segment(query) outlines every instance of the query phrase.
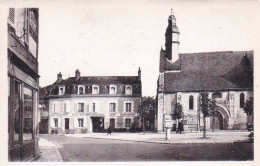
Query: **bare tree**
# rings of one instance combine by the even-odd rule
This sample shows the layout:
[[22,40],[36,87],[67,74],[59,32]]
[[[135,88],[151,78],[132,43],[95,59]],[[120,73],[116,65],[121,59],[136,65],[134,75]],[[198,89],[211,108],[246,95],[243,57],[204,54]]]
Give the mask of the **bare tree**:
[[252,116],[253,119],[254,115],[254,105],[253,101],[254,101],[253,97],[250,97],[250,99],[246,100],[245,104],[244,111],[247,115],[247,117]]
[[155,99],[154,97],[146,96],[144,97],[142,97],[140,103],[138,110],[139,116],[140,117],[142,118],[142,124],[143,132],[145,135],[145,120],[146,114],[149,114],[149,110],[155,108]]
[[[177,123],[176,124],[178,124],[179,118],[180,120],[183,116],[183,107],[179,102],[175,104],[174,107],[175,108],[172,115],[172,118],[177,120]],[[176,131],[177,129],[177,125],[176,126]]]
[[206,92],[201,92],[200,95],[200,105],[201,109],[200,109],[203,115],[203,125],[204,123],[203,137],[206,138],[206,117],[209,117],[211,114],[211,112],[214,112],[216,107],[216,101],[213,99],[209,99],[208,94],[208,92],[204,91]]

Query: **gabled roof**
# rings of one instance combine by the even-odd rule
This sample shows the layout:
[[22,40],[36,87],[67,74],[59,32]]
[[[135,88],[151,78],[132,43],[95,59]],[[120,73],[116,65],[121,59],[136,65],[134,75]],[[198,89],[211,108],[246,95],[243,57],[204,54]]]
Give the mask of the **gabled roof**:
[[253,51],[240,51],[236,52],[230,51],[224,52],[193,53],[180,54],[180,58],[170,66],[165,65],[164,71],[173,71],[176,64],[180,63],[180,68],[179,72],[165,72],[164,81],[164,92],[188,91],[207,90],[230,90],[253,89]]

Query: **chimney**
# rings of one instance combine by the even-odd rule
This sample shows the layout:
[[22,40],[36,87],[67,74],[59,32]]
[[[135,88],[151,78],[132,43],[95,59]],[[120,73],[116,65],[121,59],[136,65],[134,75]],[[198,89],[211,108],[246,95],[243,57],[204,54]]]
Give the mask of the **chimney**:
[[77,69],[75,72],[75,76],[76,80],[80,78],[80,71]]
[[141,70],[139,66],[138,73],[138,80],[141,80]]
[[61,72],[57,74],[57,81],[60,82],[62,81],[62,76]]

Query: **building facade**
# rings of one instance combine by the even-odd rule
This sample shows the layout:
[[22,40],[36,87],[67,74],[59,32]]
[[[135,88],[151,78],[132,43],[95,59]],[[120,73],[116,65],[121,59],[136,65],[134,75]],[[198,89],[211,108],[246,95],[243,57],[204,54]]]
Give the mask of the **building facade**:
[[180,33],[176,24],[176,18],[172,13],[168,19],[168,26],[165,35],[165,49],[162,48],[160,54],[160,59],[159,76],[157,84],[157,112],[156,127],[157,131],[165,131],[165,126],[164,122],[167,120],[172,120],[176,123],[172,118],[176,103],[180,103],[182,105],[184,114],[183,118],[185,130],[197,130],[201,129],[203,125],[202,114],[200,111],[200,98],[201,92],[209,92],[209,98],[215,98],[217,105],[216,107],[217,113],[214,124],[212,117],[206,117],[206,125],[207,129],[213,128],[222,130],[233,129],[246,129],[247,117],[243,110],[246,100],[253,96],[253,51],[231,51],[215,52],[187,53],[179,54],[178,48],[180,43],[179,38]]
[[79,70],[76,70],[75,77],[71,77],[63,81],[61,72],[57,76],[57,81],[46,89],[41,92],[43,99],[48,101],[49,121],[49,133],[76,133],[99,132],[104,132],[107,128],[111,127],[113,131],[126,131],[130,130],[131,124],[135,123],[136,126],[140,126],[140,120],[138,117],[138,111],[142,95],[141,76],[141,71],[139,67],[138,76],[109,76],[81,77]]
[[38,155],[38,100],[39,79],[38,70],[38,31],[39,19],[38,8],[9,8],[8,27],[8,83],[9,87],[8,94],[8,127],[9,139],[8,143],[9,161],[24,161],[32,159]]

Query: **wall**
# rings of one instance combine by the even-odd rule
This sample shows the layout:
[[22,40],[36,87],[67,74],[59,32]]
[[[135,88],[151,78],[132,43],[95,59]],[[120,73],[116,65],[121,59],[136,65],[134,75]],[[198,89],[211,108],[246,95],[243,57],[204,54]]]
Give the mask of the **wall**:
[[[177,102],[181,103],[183,107],[184,116],[184,120],[187,125],[183,126],[185,130],[190,130],[191,128],[195,129],[202,128],[203,124],[203,116],[200,112],[200,116],[198,116],[199,107],[199,92],[176,92],[178,93],[166,94],[162,93],[158,93],[157,116],[157,131],[163,131],[163,126],[164,116],[172,114],[174,109],[173,105]],[[247,120],[247,116],[244,112],[243,108],[240,108],[240,94],[243,93],[245,94],[245,101],[254,95],[252,91],[226,91],[222,93],[222,98],[216,98],[217,106],[227,115],[228,123],[228,129],[246,129]],[[194,104],[193,109],[189,109],[189,97],[192,95],[194,99]],[[211,129],[210,118],[206,118],[206,128]],[[212,98],[212,94],[213,92],[209,92],[209,98]]]
[[[135,121],[134,120],[134,116],[137,116],[137,112],[141,97],[76,97],[74,98],[58,98],[49,100],[49,110],[50,116],[49,121],[50,129],[55,128],[53,118],[59,118],[59,122],[58,127],[60,130],[60,132],[64,132],[65,126],[65,122],[64,118],[70,118],[70,126],[69,124],[70,129],[79,129],[78,124],[77,118],[84,118],[84,128],[87,128],[90,133],[92,130],[90,117],[104,117],[104,128],[109,128],[110,118],[115,118],[115,128],[125,128],[125,118],[131,118],[131,122]],[[125,105],[126,102],[132,102],[132,112],[126,112]],[[116,112],[109,112],[109,103],[116,103]],[[78,103],[84,103],[84,112],[78,112]],[[93,112],[92,107],[92,103],[95,103],[96,107],[95,112]],[[64,105],[66,102],[66,113],[64,110]],[[138,123],[137,126],[141,126]]]

